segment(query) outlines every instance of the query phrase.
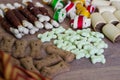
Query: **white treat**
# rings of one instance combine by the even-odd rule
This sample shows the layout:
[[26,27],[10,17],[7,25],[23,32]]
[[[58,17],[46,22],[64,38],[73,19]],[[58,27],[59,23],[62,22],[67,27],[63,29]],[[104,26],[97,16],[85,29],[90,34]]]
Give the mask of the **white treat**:
[[113,6],[99,6],[97,7],[99,12],[100,13],[104,13],[102,12],[108,11],[114,13],[112,12],[116,11],[116,8]]
[[113,6],[118,10],[120,9],[120,0],[118,1],[114,1],[110,4]]
[[104,38],[104,35],[101,33],[97,32],[96,31],[94,36],[98,38]]
[[109,6],[110,5],[110,1],[100,0],[93,0],[91,3],[92,5],[97,6]]
[[4,14],[2,10],[0,8],[0,15],[3,19],[4,18]]
[[105,12],[102,13],[102,16],[107,23],[111,23],[118,22],[120,21],[113,15],[113,13],[105,11]]
[[98,51],[99,49],[95,47],[92,47],[90,51],[90,55],[95,55]]
[[28,29],[24,27],[23,28],[23,32],[24,34],[28,34],[29,33],[29,29]]
[[91,56],[92,63],[95,64],[95,63],[100,62],[104,64],[105,64],[106,61],[104,55],[100,55],[96,56],[95,55]]
[[32,2],[32,0],[22,0],[22,3],[26,5],[28,5],[25,3],[29,2]]
[[90,34],[87,32],[82,32],[81,35],[85,37],[90,37]]
[[6,7],[5,4],[0,4],[0,8],[3,10],[7,9],[7,5]]
[[116,39],[119,35],[120,37],[120,32],[119,28],[118,28],[112,24],[108,24],[104,26],[102,30],[105,35],[113,42],[115,42]]
[[19,34],[19,33],[18,29],[17,29],[10,27],[10,32],[12,32],[14,34]]
[[97,53],[95,54],[100,55],[104,53],[104,49],[99,49]]
[[84,57],[85,57],[86,51],[84,50],[80,50],[78,54],[76,55],[76,59],[80,59]]
[[13,4],[15,8],[24,7],[22,4],[16,2]]
[[6,4],[7,8],[11,9],[15,9],[15,8],[12,4],[8,3]]
[[42,38],[41,41],[44,42],[49,42],[50,40],[50,38],[44,37],[46,38]]
[[27,20],[23,20],[22,22],[23,26],[24,26],[29,29],[32,29],[34,27],[32,23],[28,22]]
[[120,10],[116,10],[114,13],[115,17],[120,21]]
[[29,34],[35,34],[36,31],[31,29],[29,32],[31,33]]
[[44,21],[50,21],[50,17],[48,16],[44,16]]
[[15,34],[15,37],[19,39],[23,38],[22,37],[22,35],[20,34]]
[[28,34],[29,32],[29,30],[23,26],[21,24],[20,26],[19,24],[18,29],[21,33]]
[[40,29],[43,29],[44,25],[40,22],[39,21],[35,21],[35,26]]
[[44,26],[45,24],[45,29],[52,29],[53,27],[53,25],[49,24],[51,23],[45,22]]
[[59,23],[57,21],[53,20],[51,20],[51,24],[55,27],[57,27],[55,28],[59,27]]
[[37,2],[36,1],[35,6],[40,7],[44,7],[43,4],[39,3],[41,2]]

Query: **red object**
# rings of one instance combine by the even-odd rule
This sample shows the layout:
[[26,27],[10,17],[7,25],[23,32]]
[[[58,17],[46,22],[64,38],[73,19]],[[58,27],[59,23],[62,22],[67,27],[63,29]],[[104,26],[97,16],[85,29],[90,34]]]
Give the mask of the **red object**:
[[87,10],[91,13],[93,13],[95,11],[95,7],[91,5],[89,5],[88,7],[87,5]]
[[67,13],[74,5],[75,4],[71,2],[70,4],[66,9]]
[[83,16],[79,16],[78,19],[78,29],[82,29],[83,25]]

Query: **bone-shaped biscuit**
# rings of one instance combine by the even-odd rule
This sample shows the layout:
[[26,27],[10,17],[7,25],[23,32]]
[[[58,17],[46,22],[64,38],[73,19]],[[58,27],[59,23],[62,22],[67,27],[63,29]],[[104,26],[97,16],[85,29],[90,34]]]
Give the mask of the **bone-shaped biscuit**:
[[41,48],[42,42],[39,40],[34,40],[33,42],[32,40],[30,44],[31,50],[30,56],[33,58],[37,59],[41,59],[42,58],[41,53]]
[[30,57],[27,57],[20,59],[21,64],[28,70],[39,73],[39,72],[35,67],[33,64],[33,59]]
[[41,72],[42,75],[48,78],[52,78],[58,74],[65,72],[70,70],[70,68],[68,64],[66,62],[62,61],[57,64],[53,66],[49,67],[44,67]]
[[11,63],[14,65],[21,66],[20,63],[21,62],[17,59],[13,57],[11,57]]
[[15,39],[10,37],[3,37],[2,41],[1,42],[0,49],[3,51],[7,52],[11,52],[12,50],[13,45],[15,41]]
[[46,48],[46,52],[49,54],[57,54],[61,56],[66,62],[72,62],[74,60],[75,56],[75,55],[68,51],[65,51],[60,49],[53,45],[48,45]]
[[23,40],[17,40],[15,44],[15,50],[13,54],[14,57],[18,58],[25,57],[25,52],[27,45],[27,41]]
[[34,62],[34,63],[36,66],[38,70],[39,70],[44,67],[46,66],[50,66],[59,62],[63,60],[62,59],[59,55],[53,54],[54,55],[50,55],[41,60],[37,61]]

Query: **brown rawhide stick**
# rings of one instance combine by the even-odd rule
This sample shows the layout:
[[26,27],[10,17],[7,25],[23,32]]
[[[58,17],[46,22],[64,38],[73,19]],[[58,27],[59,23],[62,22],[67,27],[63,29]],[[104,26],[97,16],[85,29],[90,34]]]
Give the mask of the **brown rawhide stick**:
[[27,41],[23,40],[17,40],[15,44],[15,50],[13,54],[14,57],[19,58],[25,57],[25,52],[27,45]]
[[41,49],[42,42],[39,40],[34,40],[32,41],[31,41],[30,45],[31,51],[30,56],[35,59],[41,59],[42,58]]
[[35,61],[34,62],[34,63],[36,66],[38,70],[40,70],[44,67],[46,66],[50,66],[56,64],[61,61],[62,61],[62,59],[59,55],[53,54],[54,55],[50,55],[41,60]]
[[57,54],[61,56],[66,62],[72,62],[74,60],[75,56],[75,55],[70,52],[66,51],[64,51],[60,49],[53,45],[48,45],[46,48],[46,52],[49,54]]
[[5,5],[10,9],[13,10],[13,11],[16,16],[20,21],[23,26],[25,26],[25,29],[28,29],[30,33],[30,34],[34,34],[36,32],[35,28],[32,23],[28,22],[28,20],[23,16],[25,15],[22,15],[18,9],[14,9],[16,8],[11,4],[9,3]]
[[13,45],[15,41],[15,39],[10,37],[3,37],[3,38],[0,45],[0,49],[3,51],[7,52],[11,52],[12,50]]
[[30,57],[27,57],[20,59],[21,64],[25,67],[25,69],[35,72],[39,73],[39,71],[37,70],[33,64],[33,59]]
[[42,75],[48,78],[52,78],[58,74],[68,71],[70,71],[70,67],[69,66],[66,62],[62,61],[57,64],[53,66],[49,67],[44,67],[41,72]]
[[13,27],[17,28],[20,32],[24,34],[28,34],[29,33],[28,29],[27,29],[22,25],[20,21],[16,16],[13,11],[14,10],[9,9],[8,7],[3,4],[0,4],[0,8],[4,11],[5,15],[5,16],[8,20],[13,26]]

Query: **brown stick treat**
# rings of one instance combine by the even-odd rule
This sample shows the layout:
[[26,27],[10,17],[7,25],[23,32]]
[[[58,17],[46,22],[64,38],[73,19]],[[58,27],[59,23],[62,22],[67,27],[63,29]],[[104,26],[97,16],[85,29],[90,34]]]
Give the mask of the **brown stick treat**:
[[30,45],[31,49],[31,54],[29,55],[33,58],[37,59],[41,59],[42,58],[41,53],[41,48],[42,42],[39,40],[33,40],[35,41],[31,41]]
[[27,41],[23,40],[17,40],[15,44],[15,50],[13,54],[14,57],[19,58],[25,57],[25,52],[27,45]]
[[3,37],[3,38],[1,42],[0,49],[3,51],[7,52],[11,52],[12,50],[13,45],[15,41],[15,39],[13,38],[7,37]]
[[70,68],[68,64],[66,62],[62,61],[57,64],[53,66],[49,67],[44,67],[41,72],[42,75],[48,78],[52,78],[58,74],[65,72],[70,70]]
[[62,61],[62,59],[59,55],[53,54],[54,55],[50,55],[41,60],[37,61],[34,61],[34,63],[36,66],[38,70],[40,70],[44,67],[49,66],[56,64],[61,61]]
[[32,23],[34,24],[35,21],[37,21],[37,19],[34,15],[33,16],[27,8],[21,8],[23,7],[19,8],[20,12]]
[[66,62],[72,62],[74,60],[75,56],[75,55],[70,52],[61,50],[62,49],[58,49],[56,46],[52,45],[48,45],[46,48],[46,52],[49,54],[57,54],[61,56]]
[[39,73],[39,71],[37,70],[33,64],[33,59],[30,57],[27,57],[20,59],[21,64],[25,67],[25,69],[35,72]]
[[31,13],[37,17],[37,15],[42,14],[37,6],[36,8],[32,2],[27,2],[27,7]]
[[20,61],[17,59],[13,57],[10,58],[12,59],[10,59],[12,64],[20,67],[21,65],[20,66]]

